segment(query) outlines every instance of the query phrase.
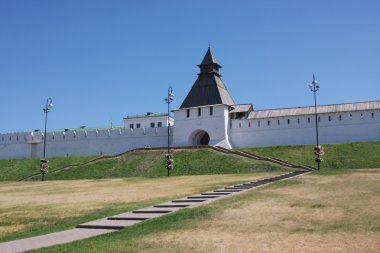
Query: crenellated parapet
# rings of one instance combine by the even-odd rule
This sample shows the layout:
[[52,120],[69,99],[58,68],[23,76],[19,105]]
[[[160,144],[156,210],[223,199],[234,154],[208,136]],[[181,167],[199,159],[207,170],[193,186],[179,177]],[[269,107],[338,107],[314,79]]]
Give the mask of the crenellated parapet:
[[[144,127],[135,129],[125,128],[101,129],[94,129],[88,130],[84,129],[78,130],[71,130],[51,131],[47,132],[46,137],[46,142],[63,141],[70,141],[91,139],[106,138],[120,138],[127,137],[136,138],[148,136],[153,136],[167,134],[167,127],[161,127],[147,128]],[[44,138],[44,132],[36,132],[20,132],[0,134],[0,144],[28,143],[32,142],[36,143],[43,142]]]

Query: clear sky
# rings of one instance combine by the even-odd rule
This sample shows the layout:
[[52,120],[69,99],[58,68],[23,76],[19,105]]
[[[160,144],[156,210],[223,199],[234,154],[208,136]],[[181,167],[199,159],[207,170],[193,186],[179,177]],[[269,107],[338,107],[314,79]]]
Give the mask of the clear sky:
[[122,117],[149,112],[166,112],[165,97],[169,86],[173,87],[175,95],[172,110],[179,107],[196,79],[198,71],[196,65],[200,63],[210,42],[212,51],[220,66],[223,80],[236,103],[252,103],[255,109],[269,109],[313,105],[313,97],[308,87],[314,72],[321,87],[317,94],[318,104],[333,104],[376,100],[380,100],[380,0],[259,0],[224,0],[171,0],[60,0],[0,0],[0,133],[44,129],[44,115],[42,109],[48,96],[53,99],[54,107],[49,114],[48,129],[76,128],[82,125],[92,127],[113,125],[122,125]]

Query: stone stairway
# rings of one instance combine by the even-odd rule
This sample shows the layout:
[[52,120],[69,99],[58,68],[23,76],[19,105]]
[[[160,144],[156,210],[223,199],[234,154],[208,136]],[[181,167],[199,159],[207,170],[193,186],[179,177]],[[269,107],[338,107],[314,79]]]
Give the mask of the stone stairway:
[[99,235],[114,232],[147,220],[161,217],[161,216],[176,212],[185,208],[193,208],[197,206],[241,193],[273,182],[298,176],[311,171],[302,170],[304,171],[295,171],[271,177],[234,185],[218,189],[173,200],[147,207],[92,221],[77,225],[76,228],[60,232],[13,241],[0,243],[0,253],[12,253],[21,252],[61,244],[67,243]]

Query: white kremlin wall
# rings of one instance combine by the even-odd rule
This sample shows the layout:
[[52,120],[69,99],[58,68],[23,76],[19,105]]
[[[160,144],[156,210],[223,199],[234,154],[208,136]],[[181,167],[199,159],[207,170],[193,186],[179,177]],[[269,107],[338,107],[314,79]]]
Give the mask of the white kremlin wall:
[[[94,130],[87,130],[48,132],[46,142],[46,157],[57,156],[97,155],[104,154],[118,154],[135,148],[152,147],[161,147],[167,145],[167,127],[161,127],[132,129],[126,128]],[[20,132],[18,133],[0,134],[0,158],[18,158],[43,157],[43,132]],[[169,134],[172,135],[172,127]]]
[[[304,115],[302,116],[275,117],[251,119],[232,120],[229,131],[230,140],[232,147],[251,147],[285,145],[316,144],[316,136],[315,119],[314,115]],[[319,114],[320,120],[318,123],[319,135],[319,139],[320,143],[329,143],[346,142],[363,141],[380,140],[380,110],[366,110],[364,111],[346,112]],[[338,118],[341,114],[341,119]]]

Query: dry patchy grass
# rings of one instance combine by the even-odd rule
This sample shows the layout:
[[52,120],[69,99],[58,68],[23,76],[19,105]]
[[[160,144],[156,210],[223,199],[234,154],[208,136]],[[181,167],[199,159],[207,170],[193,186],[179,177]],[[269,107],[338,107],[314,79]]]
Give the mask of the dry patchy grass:
[[51,226],[56,222],[63,219],[79,217],[102,208],[113,205],[119,205],[123,206],[127,209],[132,206],[148,204],[162,201],[215,188],[223,185],[227,185],[269,175],[272,173],[257,173],[256,174],[226,175],[186,176],[177,177],[148,179],[141,178],[125,179],[95,180],[75,180],[35,182],[4,182],[0,184],[0,241],[5,237],[22,232],[37,226]]
[[353,171],[343,175],[327,176],[305,175],[300,178],[277,184],[242,194],[238,197],[221,200],[208,206],[213,210],[209,218],[201,218],[190,225],[186,225],[183,229],[144,236],[136,245],[136,251],[151,252],[216,252],[220,253],[231,252],[340,252],[379,252],[380,246],[380,169]]

